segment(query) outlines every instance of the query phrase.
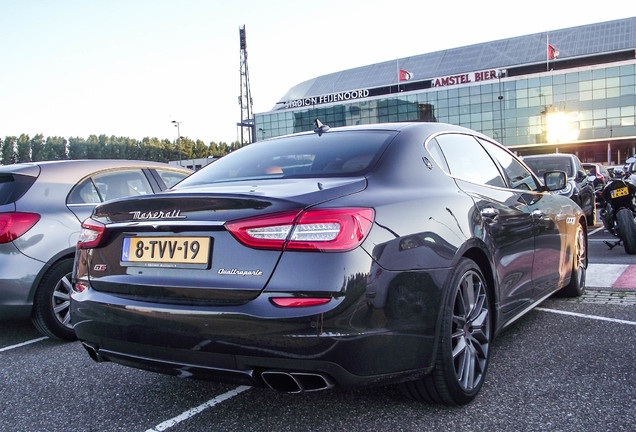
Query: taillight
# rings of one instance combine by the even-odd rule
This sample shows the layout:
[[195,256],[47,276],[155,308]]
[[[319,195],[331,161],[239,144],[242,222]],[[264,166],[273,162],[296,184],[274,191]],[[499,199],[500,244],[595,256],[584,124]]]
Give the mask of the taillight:
[[300,212],[294,211],[261,216],[228,222],[225,226],[239,241],[249,247],[262,249],[309,251],[326,251],[337,252],[351,250],[360,245],[369,232],[374,220],[374,210],[369,208],[339,208],[337,209],[313,209]]
[[329,302],[331,298],[315,297],[277,297],[269,299],[276,305],[282,307],[299,307],[314,306],[324,304]]
[[13,212],[8,213],[0,213],[0,244],[10,242],[18,238],[34,226],[40,220],[40,215],[35,213]]
[[82,225],[77,245],[77,247],[81,249],[85,249],[94,248],[98,246],[102,238],[105,229],[105,225],[93,219],[89,218],[82,223]]

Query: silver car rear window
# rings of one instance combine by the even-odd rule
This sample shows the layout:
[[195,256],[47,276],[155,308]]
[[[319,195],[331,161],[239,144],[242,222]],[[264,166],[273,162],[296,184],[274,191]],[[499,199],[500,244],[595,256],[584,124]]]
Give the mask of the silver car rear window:
[[35,181],[36,177],[7,173],[0,173],[0,205],[10,204],[18,200],[31,186]]

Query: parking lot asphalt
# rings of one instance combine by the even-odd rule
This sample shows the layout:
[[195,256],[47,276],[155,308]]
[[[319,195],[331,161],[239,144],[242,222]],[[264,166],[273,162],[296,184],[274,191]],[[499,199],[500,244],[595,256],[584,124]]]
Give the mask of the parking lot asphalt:
[[28,321],[0,321],[0,430],[4,432],[40,431],[60,432],[73,431],[158,431],[176,432],[199,431],[346,431],[351,432],[386,431],[618,431],[633,430],[636,401],[635,345],[631,343],[636,325],[636,308],[628,305],[588,302],[551,298],[507,329],[493,342],[491,363],[484,387],[476,400],[466,406],[449,408],[410,401],[394,387],[365,388],[353,391],[331,391],[301,394],[282,394],[267,389],[176,378],[108,363],[94,363],[87,355],[79,342],[64,343],[41,337]]

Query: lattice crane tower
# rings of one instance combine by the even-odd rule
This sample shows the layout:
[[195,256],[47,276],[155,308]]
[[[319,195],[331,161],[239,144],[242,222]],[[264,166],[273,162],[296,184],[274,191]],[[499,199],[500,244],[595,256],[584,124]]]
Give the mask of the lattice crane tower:
[[245,26],[239,27],[240,39],[240,89],[241,93],[239,97],[239,103],[241,110],[241,122],[236,125],[240,127],[240,140],[241,144],[248,144],[253,142],[255,137],[255,128],[252,109],[253,102],[251,94],[247,58],[246,39]]

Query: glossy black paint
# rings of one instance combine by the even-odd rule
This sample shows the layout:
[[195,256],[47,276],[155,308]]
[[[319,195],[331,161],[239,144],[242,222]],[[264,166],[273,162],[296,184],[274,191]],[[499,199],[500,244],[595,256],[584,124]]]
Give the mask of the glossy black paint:
[[[440,312],[453,270],[463,256],[478,263],[489,285],[494,309],[492,320],[495,334],[538,301],[569,283],[574,231],[585,215],[571,200],[544,192],[485,186],[445,174],[425,144],[438,133],[478,135],[472,131],[446,124],[413,124],[390,124],[330,130],[323,135],[379,130],[396,131],[396,135],[368,171],[355,177],[258,179],[181,188],[152,197],[119,200],[99,206],[92,217],[107,224],[104,243],[95,249],[80,249],[76,255],[74,281],[90,287],[72,295],[72,317],[78,337],[91,347],[92,357],[172,374],[262,385],[261,372],[270,370],[299,371],[324,374],[343,387],[408,380],[430,372],[434,365]],[[350,251],[333,253],[256,250],[242,245],[223,227],[225,222],[250,216],[309,208],[371,207],[375,213],[374,224],[361,246]],[[123,235],[205,235],[214,239],[209,269],[190,269],[123,265],[120,260]],[[329,297],[328,304],[286,309],[273,305],[271,298],[290,296]],[[180,219],[133,220],[134,214],[179,209]],[[221,273],[220,269],[258,270],[259,276],[233,276]],[[274,140],[257,145],[276,145]]]

